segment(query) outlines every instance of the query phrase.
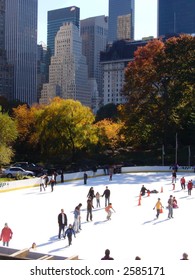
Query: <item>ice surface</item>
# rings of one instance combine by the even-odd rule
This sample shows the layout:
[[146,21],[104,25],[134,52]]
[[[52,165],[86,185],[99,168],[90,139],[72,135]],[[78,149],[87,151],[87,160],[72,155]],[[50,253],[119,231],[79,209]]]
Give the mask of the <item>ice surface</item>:
[[[184,252],[188,253],[190,259],[195,259],[194,224],[195,202],[195,189],[191,190],[193,195],[189,196],[187,190],[181,190],[179,179],[183,176],[188,180],[194,179],[194,173],[178,173],[175,190],[173,190],[171,179],[171,173],[139,173],[115,174],[110,182],[108,176],[93,177],[88,179],[87,185],[83,185],[83,180],[79,180],[57,184],[52,193],[49,185],[45,191],[40,192],[39,187],[31,188],[9,192],[0,193],[0,226],[3,227],[6,221],[13,232],[13,238],[10,242],[9,248],[23,249],[30,248],[34,241],[37,245],[37,252],[67,257],[74,255],[78,255],[80,259],[89,260],[100,260],[104,255],[105,249],[110,249],[112,257],[116,260],[134,260],[137,255],[143,259],[152,260],[179,260]],[[83,205],[81,209],[82,229],[73,240],[72,244],[69,248],[67,239],[58,240],[58,226],[57,217],[63,207],[68,218],[68,223],[73,223],[73,210],[80,202]],[[104,197],[101,198],[101,208],[96,208],[96,202],[94,198],[93,222],[86,222],[86,204],[88,191],[91,186],[102,195],[106,185],[111,191],[111,201],[115,210],[110,221],[106,221],[106,213],[104,207]],[[171,194],[177,198],[179,208],[174,210],[174,219],[167,219],[168,210],[166,208],[168,199]],[[160,193],[147,195],[141,198],[141,205],[138,206],[139,193],[143,183],[147,189],[156,190]],[[155,218],[156,212],[153,208],[159,196],[164,207],[164,213],[160,215],[158,219]]]

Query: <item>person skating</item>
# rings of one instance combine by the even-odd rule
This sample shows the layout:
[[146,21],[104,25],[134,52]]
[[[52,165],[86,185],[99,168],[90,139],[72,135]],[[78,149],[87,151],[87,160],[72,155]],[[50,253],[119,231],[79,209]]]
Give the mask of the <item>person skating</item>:
[[61,212],[58,216],[58,222],[59,228],[58,239],[61,239],[61,232],[63,232],[63,238],[64,236],[64,232],[65,228],[67,225],[67,216],[64,212],[64,209],[61,209]]
[[160,202],[160,198],[158,198],[158,200],[155,205],[153,209],[153,211],[156,207],[156,213],[157,211],[156,216],[158,218],[162,208],[164,208],[162,205],[161,200]]
[[89,197],[87,201],[87,215],[86,220],[89,221],[89,217],[92,222],[92,217],[93,219],[92,214],[92,209],[94,208],[92,199]]
[[148,193],[148,188],[147,190],[143,184],[142,187],[140,191],[142,197],[143,196],[144,196],[147,191]]
[[96,205],[97,209],[99,207],[101,207],[100,204],[100,193],[98,191],[95,196],[96,198]]
[[185,189],[185,185],[186,181],[185,183],[185,178],[183,177],[180,179],[181,189]]
[[85,186],[87,183],[88,176],[86,172],[85,171],[83,176],[84,182]]
[[3,246],[7,246],[8,248],[9,244],[9,243],[12,238],[13,233],[11,229],[9,228],[7,223],[5,223],[4,227],[1,232],[0,239],[1,240],[3,241]]
[[106,196],[105,197],[105,207],[109,204],[110,200],[110,189],[109,191],[108,186],[106,186],[106,189],[105,189],[103,194],[102,197]]
[[40,177],[40,192],[42,191],[42,187],[43,188],[45,192],[45,185],[46,175],[44,175]]
[[112,206],[112,203],[109,203],[108,206],[105,207],[105,210],[107,214],[107,220],[110,220],[111,219],[112,211],[111,211],[112,209],[114,213],[115,211]]
[[87,198],[91,198],[92,202],[94,197],[95,197],[95,193],[93,188],[92,186],[89,190],[88,195],[87,193]]
[[72,245],[72,236],[73,234],[76,239],[76,235],[74,229],[73,229],[71,224],[70,223],[68,229],[66,229],[64,238],[66,239],[66,235],[68,238],[68,242],[69,246]]
[[187,185],[188,193],[188,195],[191,195],[192,187],[193,189],[193,184],[192,180],[190,180]]
[[173,197],[171,194],[168,200],[168,218],[173,218]]

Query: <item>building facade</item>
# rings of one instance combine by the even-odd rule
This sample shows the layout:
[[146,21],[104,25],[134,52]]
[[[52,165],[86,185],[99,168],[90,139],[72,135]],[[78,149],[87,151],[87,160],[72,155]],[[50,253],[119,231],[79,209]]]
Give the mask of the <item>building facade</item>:
[[12,99],[19,100],[22,102],[28,103],[30,105],[37,102],[37,12],[38,0],[6,0],[5,19],[5,45],[7,56],[8,63],[13,64],[14,70],[13,92]]
[[79,28],[80,24],[80,8],[73,6],[65,8],[64,8],[48,11],[47,18],[47,46],[51,53],[51,55],[54,55],[55,49],[55,37],[61,26],[66,22],[71,22]]
[[91,107],[91,98],[92,98],[89,85],[88,73],[88,69],[87,65],[86,58],[82,53],[82,41],[80,36],[78,27],[71,22],[65,22],[57,33],[55,40],[55,51],[54,56],[51,57],[51,63],[49,67],[49,83],[43,85],[43,89],[41,93],[40,104],[48,104],[53,97],[58,96],[65,99],[72,99],[80,101],[84,105]]
[[127,39],[134,39],[134,31],[135,11],[135,0],[109,0],[109,11],[108,30],[108,40],[110,43],[116,40],[117,40],[117,27],[118,17],[120,16],[131,15],[130,18],[131,19],[130,24],[130,35],[131,37]]
[[7,63],[6,53],[5,48],[5,0],[0,0],[0,96],[4,96],[8,101],[9,99],[10,101],[13,90],[13,65]]
[[97,111],[99,107],[102,102],[102,71],[100,63],[100,52],[106,49],[108,30],[108,18],[103,15],[101,16],[93,17],[81,20],[80,25],[80,32],[82,40],[82,52],[84,56],[86,56],[88,67],[88,75],[90,79],[91,90],[92,94],[92,110]]
[[161,36],[165,36],[169,34],[175,34],[173,33],[181,34],[179,33],[194,34],[195,32],[195,1],[193,0],[158,0],[158,37]]
[[120,104],[124,104],[126,102],[126,98],[122,94],[122,90],[124,83],[125,73],[125,69],[127,65],[134,57],[134,53],[139,46],[144,46],[148,41],[138,41],[122,40],[118,40],[112,44],[107,46],[107,50],[105,52],[101,52],[100,61],[102,65],[103,69],[103,101],[104,99],[103,105],[107,104],[112,103],[116,105]]

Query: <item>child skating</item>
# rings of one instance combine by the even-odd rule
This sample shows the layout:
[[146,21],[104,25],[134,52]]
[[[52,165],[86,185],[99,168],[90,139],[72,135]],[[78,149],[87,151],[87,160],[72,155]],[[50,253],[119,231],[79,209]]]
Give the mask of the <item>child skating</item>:
[[112,206],[112,203],[109,203],[108,206],[105,207],[105,211],[107,212],[107,220],[110,220],[111,219],[112,211],[111,211],[112,209],[114,213],[115,211]]
[[157,212],[156,215],[157,219],[158,219],[160,212],[161,214],[162,208],[164,208],[162,205],[161,200],[160,202],[160,198],[158,198],[158,200],[155,205],[153,209],[154,211],[155,207]]
[[75,238],[76,236],[74,229],[73,230],[71,223],[68,228],[65,232],[65,234],[64,238],[66,239],[66,235],[68,238],[69,247],[72,243],[72,236],[73,234]]

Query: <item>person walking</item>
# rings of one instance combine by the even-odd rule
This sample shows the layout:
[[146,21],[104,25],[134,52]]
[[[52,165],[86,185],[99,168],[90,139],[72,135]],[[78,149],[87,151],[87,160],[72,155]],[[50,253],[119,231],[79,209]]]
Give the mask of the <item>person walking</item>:
[[190,180],[187,185],[188,193],[188,195],[191,195],[192,187],[193,189],[193,184],[192,180]]
[[102,259],[101,257],[101,260],[114,260],[114,258],[110,257],[110,251],[111,250],[107,249],[105,251],[105,255]]
[[100,193],[98,191],[95,196],[96,198],[96,205],[97,209],[99,207],[101,207],[100,204]]
[[108,186],[106,186],[106,189],[105,189],[103,194],[102,197],[106,196],[105,197],[105,208],[110,202],[110,195],[111,193],[109,189],[108,190]]
[[3,246],[7,246],[8,248],[10,240],[12,239],[13,233],[11,229],[12,228],[9,228],[7,223],[5,223],[4,227],[1,232],[0,238],[0,242],[2,239],[3,243]]
[[185,185],[186,181],[185,183],[185,178],[183,177],[180,179],[181,189],[185,189]]
[[161,200],[160,202],[160,198],[159,197],[153,209],[153,211],[156,207],[156,216],[158,220],[159,214],[160,214],[162,210],[160,209],[164,208],[162,205]]
[[92,217],[93,219],[92,214],[92,209],[94,208],[92,199],[89,197],[87,201],[87,215],[86,219],[88,223],[89,219],[89,217],[92,222]]
[[105,210],[107,214],[107,220],[111,220],[112,211],[111,211],[112,209],[115,213],[115,211],[112,206],[112,203],[109,203],[108,206],[105,207]]
[[88,176],[86,172],[85,171],[83,177],[84,181],[84,185],[88,184],[87,183]]
[[61,209],[61,212],[58,216],[58,222],[59,228],[58,239],[61,239],[61,231],[63,234],[63,238],[64,236],[64,232],[65,228],[67,225],[67,216],[64,212],[64,209]]
[[173,197],[171,194],[168,200],[168,218],[173,218]]
[[73,234],[76,239],[76,235],[74,229],[73,229],[71,224],[70,223],[68,229],[66,229],[64,238],[66,239],[66,235],[68,238],[68,244],[69,246],[72,245],[72,236]]

